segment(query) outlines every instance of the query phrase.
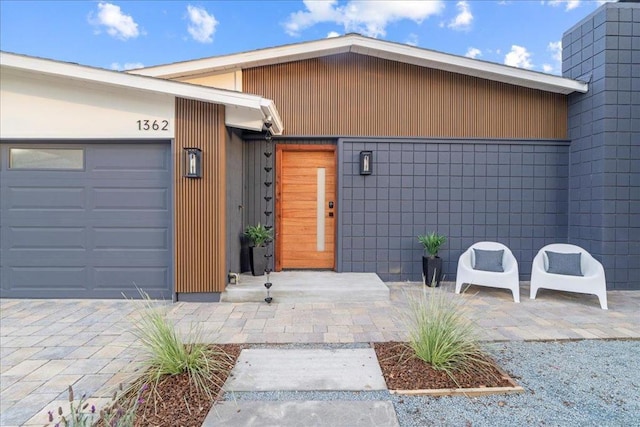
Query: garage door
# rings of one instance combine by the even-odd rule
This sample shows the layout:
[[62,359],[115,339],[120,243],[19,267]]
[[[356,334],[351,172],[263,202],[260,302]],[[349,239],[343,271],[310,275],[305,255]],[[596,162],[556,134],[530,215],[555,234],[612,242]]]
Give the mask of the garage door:
[[2,297],[31,298],[122,298],[122,294],[137,296],[136,285],[155,298],[171,298],[171,189],[170,143],[137,143],[29,144],[2,142],[0,146],[0,276]]

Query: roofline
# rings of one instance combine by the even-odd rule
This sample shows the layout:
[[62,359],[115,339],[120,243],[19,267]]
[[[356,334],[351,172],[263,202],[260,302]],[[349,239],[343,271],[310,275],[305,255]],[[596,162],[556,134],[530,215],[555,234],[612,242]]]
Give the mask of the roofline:
[[272,125],[270,129],[272,134],[279,135],[283,132],[282,120],[273,101],[256,95],[233,91],[179,82],[148,76],[135,75],[126,73],[70,63],[0,51],[0,65],[7,68],[35,72],[41,74],[104,84],[117,87],[141,90],[148,92],[161,93],[183,98],[220,104],[230,107],[238,107],[258,111],[263,115],[263,122],[270,121]]
[[129,73],[156,77],[173,78],[191,76],[197,74],[255,67],[301,60],[349,52],[373,56],[385,59],[467,75],[555,93],[568,94],[575,92],[585,93],[589,90],[587,83],[562,77],[500,64],[426,49],[362,36],[358,34],[349,34],[342,36],[239,53],[150,67],[129,71]]

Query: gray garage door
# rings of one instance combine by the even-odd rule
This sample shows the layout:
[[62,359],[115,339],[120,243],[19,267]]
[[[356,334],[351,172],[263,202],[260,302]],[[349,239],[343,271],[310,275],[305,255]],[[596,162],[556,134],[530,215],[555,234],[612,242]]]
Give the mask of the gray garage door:
[[2,297],[29,298],[122,298],[122,294],[137,296],[136,285],[155,298],[171,298],[171,178],[170,143],[147,143],[20,144],[5,141],[0,144],[0,276]]

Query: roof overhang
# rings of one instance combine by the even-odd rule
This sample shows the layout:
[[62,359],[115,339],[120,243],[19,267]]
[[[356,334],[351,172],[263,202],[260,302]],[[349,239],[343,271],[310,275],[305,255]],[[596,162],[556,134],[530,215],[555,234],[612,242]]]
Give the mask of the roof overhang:
[[589,90],[587,83],[552,75],[480,60],[449,54],[402,44],[370,38],[355,34],[349,34],[344,36],[276,47],[229,55],[201,59],[133,70],[128,73],[158,77],[169,78],[185,77],[207,73],[249,68],[301,60],[349,52],[360,54],[466,75],[555,93],[568,94],[575,92],[585,93]]
[[273,101],[256,95],[172,81],[153,77],[136,75],[74,64],[4,52],[0,52],[0,66],[4,69],[12,69],[41,75],[56,76],[61,78],[116,87],[172,95],[172,96],[225,105],[225,122],[227,126],[257,131],[268,129],[264,125],[269,122],[271,134],[280,135],[283,130],[283,124],[278,111]]

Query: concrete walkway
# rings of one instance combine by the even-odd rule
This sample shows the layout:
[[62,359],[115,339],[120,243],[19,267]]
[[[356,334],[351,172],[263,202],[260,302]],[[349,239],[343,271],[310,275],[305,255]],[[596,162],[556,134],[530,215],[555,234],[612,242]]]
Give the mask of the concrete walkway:
[[[129,331],[131,320],[140,306],[136,302],[117,300],[5,300],[0,300],[0,426],[42,426],[46,421],[47,410],[55,410],[60,405],[67,409],[66,387],[72,383],[76,393],[86,393],[99,408],[108,401],[114,387],[135,375],[133,361],[138,354]],[[392,296],[388,302],[362,303],[276,303],[167,303],[169,314],[181,330],[188,330],[192,324],[203,327],[204,340],[221,343],[347,343],[404,340],[406,333],[401,314],[408,306],[407,295],[419,295],[423,287],[417,283],[388,283]],[[472,288],[462,295],[453,295],[453,284],[445,284],[436,292],[446,292],[449,297],[464,302],[469,316],[479,327],[482,338],[490,341],[619,338],[640,338],[640,292],[608,291],[609,311],[601,310],[595,296],[540,290],[536,300],[528,300],[528,285],[521,286],[522,303],[514,304],[509,291],[487,288]]]
[[[283,391],[312,391],[319,392],[388,390],[373,348],[354,349],[244,349],[224,387],[226,393],[233,395],[244,392]],[[221,402],[213,407],[204,423],[204,427],[223,426],[276,426],[280,427],[295,426],[397,427],[398,421],[391,401],[269,401],[251,401],[233,399]]]

